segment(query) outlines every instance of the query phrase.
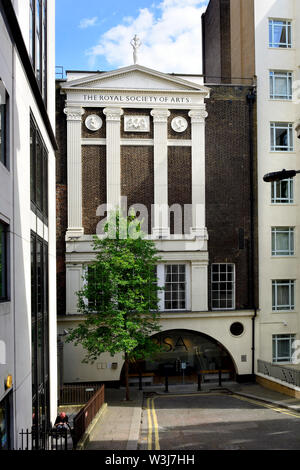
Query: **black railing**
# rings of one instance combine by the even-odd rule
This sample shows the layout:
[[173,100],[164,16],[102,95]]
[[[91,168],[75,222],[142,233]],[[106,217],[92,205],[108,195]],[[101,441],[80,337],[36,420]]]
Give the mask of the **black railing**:
[[295,386],[300,387],[300,370],[291,368],[281,365],[271,363],[258,359],[257,363],[258,365],[258,372],[262,374],[282,381]]
[[59,430],[55,428],[47,431],[42,431],[40,430],[37,432],[33,429],[22,430],[20,434],[19,450],[71,450],[73,446],[72,438],[70,430],[66,428]]

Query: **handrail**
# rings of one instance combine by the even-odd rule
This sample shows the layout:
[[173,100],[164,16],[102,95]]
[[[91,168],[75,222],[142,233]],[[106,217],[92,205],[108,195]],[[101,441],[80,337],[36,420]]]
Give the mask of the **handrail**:
[[74,445],[78,445],[77,444],[96,415],[104,403],[104,395],[105,387],[103,384],[90,399],[87,403],[77,414],[74,418],[73,422],[74,428]]

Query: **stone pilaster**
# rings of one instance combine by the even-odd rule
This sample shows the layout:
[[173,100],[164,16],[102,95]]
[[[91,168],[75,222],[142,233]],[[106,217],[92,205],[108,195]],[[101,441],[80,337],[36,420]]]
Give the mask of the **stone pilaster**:
[[154,219],[153,234],[155,238],[161,238],[168,237],[170,233],[169,224],[168,195],[168,139],[167,124],[170,113],[167,109],[154,109],[150,112],[154,123]]
[[81,146],[81,121],[84,111],[81,106],[74,107],[68,106],[63,110],[67,117],[67,157],[68,179],[68,228],[66,236],[68,238],[81,236],[84,232],[82,225],[82,169]]
[[103,111],[106,117],[106,150],[107,172],[107,203],[108,211],[120,208],[121,190],[120,158],[120,121],[123,111],[121,108],[105,108]]
[[207,234],[205,214],[205,119],[208,115],[205,109],[196,109],[189,112],[189,117],[191,118],[192,136],[192,204],[193,208],[192,223],[192,233],[198,237],[202,238],[206,244]]

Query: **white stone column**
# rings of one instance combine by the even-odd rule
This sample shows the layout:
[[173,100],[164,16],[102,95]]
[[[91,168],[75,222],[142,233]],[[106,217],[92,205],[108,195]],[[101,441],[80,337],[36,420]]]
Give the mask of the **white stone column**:
[[160,238],[169,237],[170,232],[169,225],[168,194],[168,137],[167,124],[170,113],[167,109],[154,109],[150,112],[154,123],[154,215],[153,234],[155,238]]
[[208,115],[205,109],[196,109],[189,112],[189,117],[191,118],[192,138],[192,204],[193,208],[192,221],[192,234],[203,239],[203,241],[206,245],[207,238],[207,234],[205,212],[205,119]]
[[82,167],[81,144],[81,119],[84,112],[81,106],[74,107],[68,106],[63,110],[67,117],[67,158],[68,180],[68,223],[67,238],[81,236],[84,232],[82,225]]
[[103,111],[106,116],[106,143],[107,189],[107,205],[108,211],[120,208],[121,194],[121,172],[120,168],[121,164],[120,159],[120,121],[123,111],[121,108],[105,108]]

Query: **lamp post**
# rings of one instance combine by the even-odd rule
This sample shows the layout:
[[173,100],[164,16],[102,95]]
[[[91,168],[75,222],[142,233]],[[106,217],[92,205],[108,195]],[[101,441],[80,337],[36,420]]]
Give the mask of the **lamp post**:
[[266,182],[271,182],[280,181],[285,179],[292,178],[296,176],[296,174],[300,173],[300,169],[299,171],[293,170],[287,170],[283,169],[282,171],[269,173],[265,175],[264,174],[263,180]]

